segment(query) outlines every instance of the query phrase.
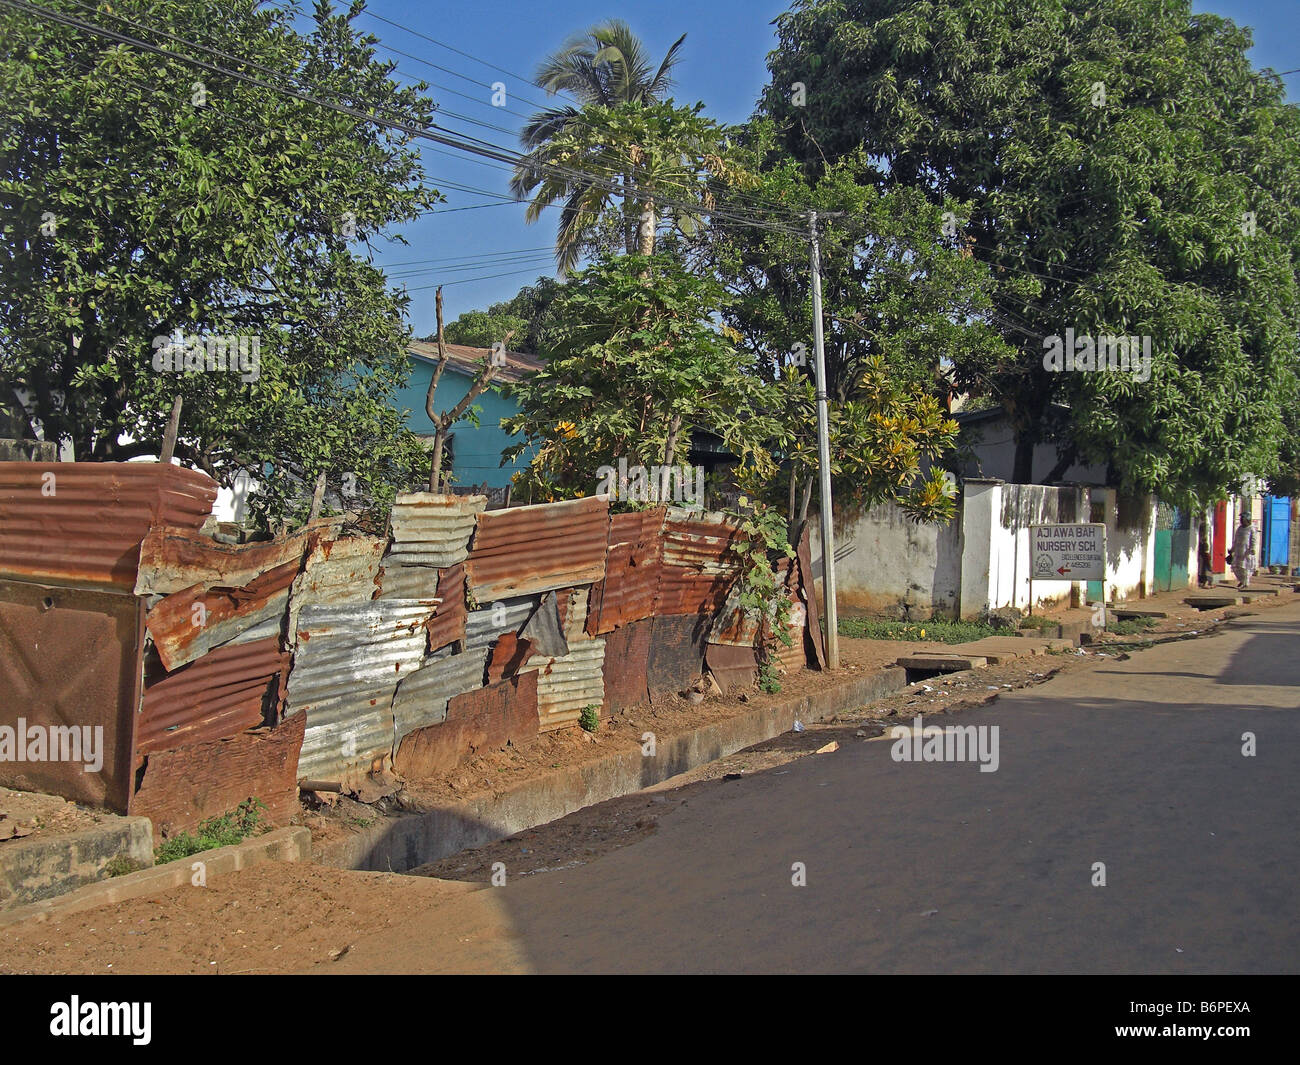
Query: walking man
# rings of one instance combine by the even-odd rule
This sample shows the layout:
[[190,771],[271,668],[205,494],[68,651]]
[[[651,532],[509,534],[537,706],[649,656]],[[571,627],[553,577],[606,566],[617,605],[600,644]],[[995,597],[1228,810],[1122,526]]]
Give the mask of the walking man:
[[1238,589],[1249,589],[1251,576],[1256,568],[1256,538],[1249,512],[1243,509],[1239,525],[1235,532],[1232,546],[1231,561],[1233,571],[1238,581]]

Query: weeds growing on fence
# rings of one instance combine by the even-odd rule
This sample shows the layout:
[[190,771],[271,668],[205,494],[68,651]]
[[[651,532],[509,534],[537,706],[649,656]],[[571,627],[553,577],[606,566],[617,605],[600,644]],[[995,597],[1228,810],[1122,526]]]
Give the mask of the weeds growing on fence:
[[167,840],[154,852],[157,865],[172,861],[203,851],[236,844],[251,836],[259,834],[263,830],[262,815],[267,807],[257,798],[250,798],[242,803],[234,810],[201,822],[195,835],[185,831]]

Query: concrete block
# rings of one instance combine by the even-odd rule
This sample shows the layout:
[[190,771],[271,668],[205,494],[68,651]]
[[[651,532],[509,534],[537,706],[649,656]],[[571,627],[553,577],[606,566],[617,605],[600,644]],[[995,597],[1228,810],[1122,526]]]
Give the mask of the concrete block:
[[896,664],[907,670],[942,672],[957,672],[977,668],[984,668],[989,664],[985,656],[953,653],[931,653],[905,656],[898,659]]
[[0,848],[0,912],[64,894],[87,885],[106,880],[108,864],[116,858],[131,859],[139,868],[153,865],[151,821],[143,817],[114,817],[93,827],[69,833],[42,835],[4,843]]

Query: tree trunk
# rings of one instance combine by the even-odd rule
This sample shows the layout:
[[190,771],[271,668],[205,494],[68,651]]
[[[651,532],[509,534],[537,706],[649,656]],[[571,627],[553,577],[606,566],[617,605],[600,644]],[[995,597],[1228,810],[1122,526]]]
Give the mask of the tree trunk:
[[656,214],[655,203],[651,200],[645,200],[643,207],[643,212],[640,220],[639,237],[639,254],[646,256],[654,255]]
[[1017,432],[1012,477],[1012,482],[1020,484],[1028,484],[1033,483],[1033,460],[1035,448],[1035,441],[1029,431]]
[[429,480],[429,491],[435,493],[439,491],[444,443],[448,428],[440,423],[435,427],[434,442]]

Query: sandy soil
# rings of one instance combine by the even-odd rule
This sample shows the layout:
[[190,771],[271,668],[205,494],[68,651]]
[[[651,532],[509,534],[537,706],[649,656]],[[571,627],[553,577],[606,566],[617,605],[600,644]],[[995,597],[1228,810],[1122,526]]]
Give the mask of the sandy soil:
[[0,787],[0,846],[10,839],[29,839],[41,835],[73,832],[92,827],[106,820],[112,819],[113,815],[83,807],[57,796],[18,791]]

